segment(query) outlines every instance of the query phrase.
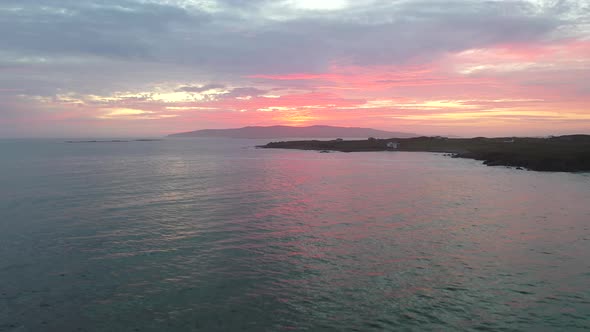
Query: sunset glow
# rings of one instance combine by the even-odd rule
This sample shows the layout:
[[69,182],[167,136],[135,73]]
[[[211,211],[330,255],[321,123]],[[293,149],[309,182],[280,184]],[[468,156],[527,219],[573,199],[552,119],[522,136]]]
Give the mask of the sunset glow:
[[[364,127],[438,135],[541,135],[590,132],[590,49],[589,4],[581,1],[565,1],[558,5],[551,1],[481,2],[462,0],[451,6],[436,2],[420,5],[410,1],[381,6],[372,1],[348,2],[287,1],[281,4],[254,1],[248,5],[213,1],[207,3],[172,1],[164,3],[128,0],[121,3],[109,2],[100,6],[39,1],[43,6],[10,1],[0,7],[0,15],[19,32],[12,36],[3,28],[7,42],[0,52],[0,133],[2,137],[89,135],[159,135],[197,129],[283,124],[294,125],[323,124]],[[79,29],[90,36],[99,32],[105,37],[84,42],[59,34],[59,22],[77,19],[80,14],[89,19]],[[110,23],[101,21],[102,10],[117,14]],[[123,34],[118,27],[129,25]],[[38,41],[53,40],[49,46]],[[33,18],[39,23],[27,24]]]

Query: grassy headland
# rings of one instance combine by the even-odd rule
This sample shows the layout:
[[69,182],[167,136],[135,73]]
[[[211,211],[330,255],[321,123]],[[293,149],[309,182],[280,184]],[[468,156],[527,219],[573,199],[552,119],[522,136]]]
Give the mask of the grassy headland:
[[[590,172],[590,135],[568,135],[545,138],[520,138],[516,137],[498,138],[487,138],[481,137],[466,139],[438,137],[430,137],[377,139],[371,138],[367,140],[339,140],[321,141],[317,140],[272,142],[259,147],[264,148],[274,148],[348,152],[387,151],[416,151],[449,153],[458,158],[469,158],[483,161],[485,165],[494,166],[500,165],[525,168],[530,170],[543,171]],[[390,142],[397,143],[397,148],[387,147]]]

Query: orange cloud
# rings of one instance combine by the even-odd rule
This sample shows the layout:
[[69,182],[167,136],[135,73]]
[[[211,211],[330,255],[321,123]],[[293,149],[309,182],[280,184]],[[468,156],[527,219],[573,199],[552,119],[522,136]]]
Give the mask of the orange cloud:
[[52,97],[23,97],[45,109],[60,109],[51,116],[68,121],[93,121],[105,124],[113,124],[124,121],[127,127],[148,128],[152,130],[159,124],[158,130],[165,133],[200,128],[254,125],[291,124],[325,124],[372,127],[432,134],[467,134],[481,135],[533,133],[588,132],[590,125],[590,89],[586,88],[590,76],[590,41],[566,41],[547,44],[508,44],[447,54],[429,63],[394,66],[363,66],[335,63],[322,73],[291,73],[279,75],[258,74],[245,77],[248,88],[236,88],[241,93],[230,93],[231,88],[220,88],[206,92],[183,91],[155,87],[150,91],[124,92],[101,96],[91,95],[62,94]]

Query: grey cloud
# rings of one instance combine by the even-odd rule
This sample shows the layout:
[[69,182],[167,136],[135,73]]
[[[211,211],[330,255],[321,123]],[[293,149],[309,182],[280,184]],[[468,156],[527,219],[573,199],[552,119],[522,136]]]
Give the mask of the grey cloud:
[[236,88],[232,89],[229,93],[225,94],[224,93],[224,97],[234,97],[257,96],[263,95],[267,93],[269,91],[258,89],[259,88],[247,87],[243,87],[241,88]]
[[[560,32],[573,14],[585,17],[574,1],[561,1],[551,5],[537,6],[525,1],[482,2],[466,0],[444,1],[427,0],[415,1],[378,1],[366,6],[358,5],[349,10],[303,13],[284,20],[261,15],[263,6],[277,2],[261,1],[219,0],[218,4],[226,11],[208,13],[196,7],[174,5],[170,1],[165,3],[134,0],[3,0],[0,6],[0,51],[9,56],[8,60],[0,58],[0,88],[21,88],[44,93],[73,90],[105,93],[137,88],[152,83],[194,80],[233,83],[250,74],[301,72],[322,72],[335,60],[344,60],[356,64],[400,64],[415,60],[427,60],[440,54],[497,43],[541,40]],[[44,63],[24,64],[18,60],[30,56],[52,59],[78,59],[71,61],[49,61]],[[202,87],[186,87],[196,93]]]
[[215,89],[221,89],[225,88],[225,85],[219,84],[209,84],[197,87],[193,86],[185,86],[181,87],[176,91],[191,92],[198,93],[207,91]]
[[334,60],[346,60],[356,64],[400,64],[411,60],[435,57],[442,53],[489,45],[489,44],[539,40],[545,38],[563,23],[559,16],[538,12],[525,2],[482,3],[467,1],[442,2],[438,1],[413,1],[373,8],[358,9],[354,12],[339,12],[322,15],[313,15],[285,21],[273,21],[261,26],[253,25],[247,21],[236,21],[242,28],[230,33],[223,20],[215,22],[223,29],[212,29],[191,37],[192,43],[183,44],[172,59],[188,64],[241,73],[313,71],[322,71]]
[[559,25],[558,19],[541,15],[530,15],[527,7],[521,5],[506,9],[512,15],[504,15],[497,5],[492,6],[470,5],[464,1],[447,2],[424,1],[407,3],[402,6],[390,8],[390,13],[384,14],[368,11],[365,15],[366,22],[334,21],[322,24],[311,21],[305,22],[301,21],[291,22],[281,29],[286,36],[290,31],[297,31],[296,39],[307,35],[303,40],[311,44],[306,48],[313,53],[327,52],[319,57],[348,59],[357,64],[393,64],[402,63],[415,59],[435,57],[444,52],[450,52],[497,43],[540,40]]
[[[268,92],[267,90],[264,90],[253,87],[240,87],[231,89],[226,93],[220,95],[224,98],[230,98],[250,96],[259,96],[264,94]],[[221,84],[208,84],[201,86],[184,86],[177,89],[176,91],[190,92],[197,93],[204,92],[215,89],[222,89],[227,87]]]
[[188,13],[183,9],[174,6],[139,2],[130,0],[84,1],[36,1],[26,0],[22,1],[6,0],[0,8],[0,38],[4,50],[20,51],[26,54],[59,54],[66,55],[79,54],[133,58],[148,58],[154,55],[160,41],[173,33],[173,25],[185,22],[196,25],[207,18],[204,14],[197,12]]
[[[393,63],[432,52],[449,51],[493,42],[538,39],[557,27],[561,21],[552,16],[534,14],[526,2],[476,3],[464,0],[451,2],[427,1],[403,2],[391,5],[357,9],[353,12],[338,12],[283,21],[274,21],[252,14],[248,15],[206,14],[198,10],[129,0],[92,2],[56,1],[9,1],[3,6],[23,9],[10,14],[0,14],[0,34],[5,49],[43,53],[86,54],[146,59],[157,62],[166,62],[243,72],[250,70],[287,71],[292,69],[321,70],[333,58],[347,58],[359,63]],[[225,5],[257,13],[253,8],[259,8],[265,1],[246,2],[235,0],[224,0]]]

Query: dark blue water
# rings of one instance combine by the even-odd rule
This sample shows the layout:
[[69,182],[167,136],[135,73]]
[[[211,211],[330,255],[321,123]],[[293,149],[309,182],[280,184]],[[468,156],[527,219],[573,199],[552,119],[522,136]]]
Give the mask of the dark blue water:
[[0,331],[362,331],[423,330],[581,331],[590,328],[590,174],[543,173],[484,166],[476,161],[447,158],[437,154],[392,152],[322,154],[308,151],[264,150],[251,148],[266,141],[197,139],[141,142],[67,144],[62,141],[0,140]]

